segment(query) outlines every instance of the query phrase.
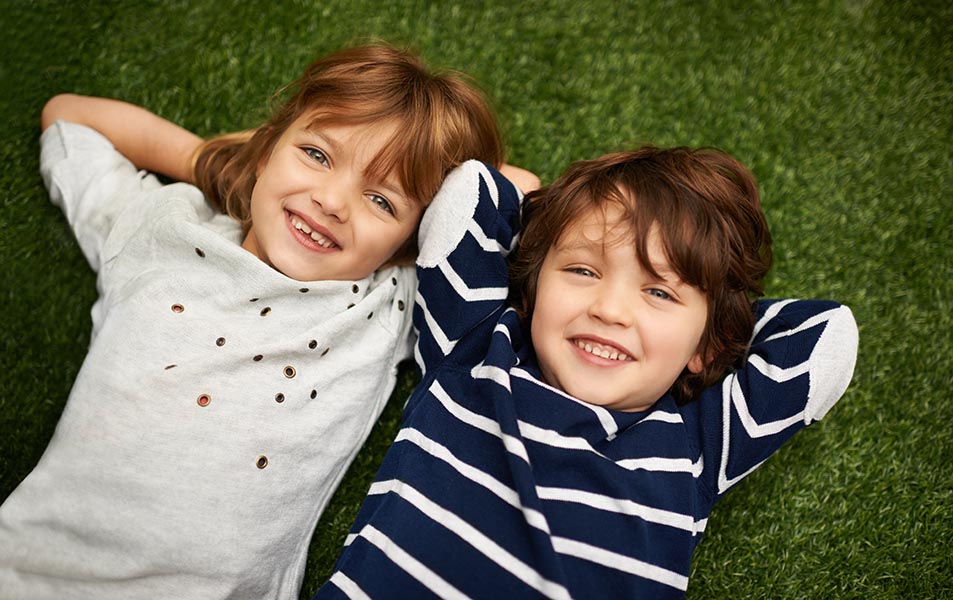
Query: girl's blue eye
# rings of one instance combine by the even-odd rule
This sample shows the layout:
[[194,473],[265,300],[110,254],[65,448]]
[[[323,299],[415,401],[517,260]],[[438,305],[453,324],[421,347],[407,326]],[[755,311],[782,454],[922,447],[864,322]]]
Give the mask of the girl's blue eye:
[[384,197],[376,194],[369,194],[369,197],[373,203],[383,210],[393,215],[394,211],[392,206],[388,200]]
[[329,166],[329,162],[325,154],[320,150],[316,148],[310,147],[303,147],[302,149],[308,157],[317,162],[325,166]]
[[671,300],[672,296],[666,292],[657,288],[653,288],[646,291],[653,296],[662,300]]

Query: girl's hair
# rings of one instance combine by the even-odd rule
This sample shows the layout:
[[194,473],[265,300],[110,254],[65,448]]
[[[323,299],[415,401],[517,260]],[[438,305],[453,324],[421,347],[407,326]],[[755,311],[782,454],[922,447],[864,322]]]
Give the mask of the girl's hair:
[[[473,81],[456,71],[431,72],[417,56],[382,43],[346,49],[319,59],[309,65],[300,78],[282,91],[291,90],[293,94],[266,123],[253,130],[224,135],[207,141],[196,152],[193,174],[197,185],[213,205],[241,222],[246,232],[250,226],[250,201],[258,167],[267,160],[280,137],[299,117],[308,116],[312,125],[367,124],[386,120],[396,123],[396,132],[369,166],[369,175],[384,177],[393,171],[407,195],[425,206],[429,204],[447,173],[454,167],[470,158],[496,165],[503,163],[503,145],[493,112]],[[416,253],[415,234],[387,263],[395,264],[412,260]]]
[[657,276],[649,260],[646,241],[655,226],[668,261],[683,282],[701,289],[708,301],[708,317],[698,350],[707,364],[699,375],[685,369],[671,388],[680,403],[691,401],[700,390],[713,384],[745,353],[754,325],[753,299],[763,294],[762,281],[771,266],[771,236],[761,208],[754,177],[746,167],[724,152],[709,148],[698,149],[645,147],[635,151],[610,154],[595,160],[576,162],[552,185],[527,195],[523,205],[523,232],[512,264],[510,301],[525,320],[532,319],[539,270],[548,252],[573,223],[594,208],[608,214],[609,204],[621,208],[635,243],[637,259],[645,270]]

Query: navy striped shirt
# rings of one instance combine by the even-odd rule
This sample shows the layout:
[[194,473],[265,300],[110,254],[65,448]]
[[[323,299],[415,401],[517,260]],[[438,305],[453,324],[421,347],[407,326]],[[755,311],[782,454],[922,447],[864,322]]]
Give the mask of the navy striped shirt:
[[506,308],[507,254],[516,241],[520,197],[511,184],[491,168],[471,161],[451,174],[422,223],[415,324],[420,334],[415,356],[424,376],[405,407],[402,427],[370,489],[329,582],[317,592],[316,598],[525,598],[680,598],[687,589],[691,558],[715,501],[765,460],[796,432],[827,412],[848,386],[856,354],[857,331],[848,308],[828,301],[760,301],[754,339],[744,367],[681,408],[668,394],[645,412],[617,412],[581,402],[543,383],[527,332],[512,309]]

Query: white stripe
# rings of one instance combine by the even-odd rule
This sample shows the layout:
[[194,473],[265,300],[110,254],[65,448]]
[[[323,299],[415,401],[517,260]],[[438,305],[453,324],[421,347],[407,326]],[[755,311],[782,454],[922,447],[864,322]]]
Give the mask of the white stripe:
[[[553,447],[571,450],[579,450],[592,453],[608,461],[612,460],[594,449],[585,438],[564,436],[555,431],[541,428],[523,421],[518,421],[520,433],[527,439]],[[640,458],[622,459],[613,461],[618,466],[631,471],[638,470],[669,472],[681,472],[690,473],[697,478],[701,472],[702,466],[701,459],[694,463],[689,459],[672,459],[661,457]]]
[[441,262],[438,267],[448,282],[453,288],[457,295],[466,301],[471,302],[489,300],[505,300],[508,293],[508,287],[498,287],[470,288],[467,284],[455,271],[448,262]]
[[455,343],[451,343],[441,328],[428,309],[426,302],[422,295],[418,291],[416,295],[416,302],[420,307],[432,336],[444,355],[449,355]]
[[479,175],[483,178],[487,186],[490,198],[496,208],[499,206],[499,191],[491,173],[483,163],[478,163],[474,165],[477,167]]
[[393,563],[402,569],[440,598],[464,600],[468,597],[427,567],[417,559],[405,551],[386,535],[370,525],[366,525],[361,531],[359,535],[381,550]]
[[481,362],[471,369],[470,375],[475,379],[482,379],[492,381],[502,386],[509,392],[511,392],[511,385],[509,375],[504,369],[490,365],[485,365]]
[[502,333],[512,344],[512,340],[511,333],[509,328],[501,323],[498,323],[494,329],[494,333]]
[[335,585],[349,598],[356,600],[371,600],[371,597],[352,580],[338,570],[331,577],[329,581]]
[[447,411],[459,420],[478,429],[502,439],[505,447],[509,452],[517,456],[529,464],[529,459],[525,447],[520,440],[508,434],[503,434],[497,422],[481,415],[476,414],[454,402],[438,382],[435,380],[429,391],[438,399]]
[[558,583],[547,579],[529,565],[522,561],[497,543],[454,513],[433,502],[413,487],[401,481],[392,480],[380,483],[390,485],[390,491],[397,494],[437,523],[449,530],[500,567],[548,598],[571,600],[567,589]]
[[831,317],[839,312],[840,308],[836,308],[818,314],[806,320],[794,329],[783,331],[768,337],[764,340],[765,342],[781,338],[790,336],[811,328],[821,323],[825,323],[829,321]]
[[414,358],[416,363],[421,371],[421,376],[426,375],[427,371],[425,362],[422,357],[420,350],[419,337],[418,342],[414,344]]
[[787,368],[782,368],[771,364],[766,361],[759,355],[752,355],[748,357],[748,363],[754,367],[763,374],[774,381],[780,383],[793,379],[809,371],[809,361]]
[[695,531],[695,525],[693,516],[647,506],[633,501],[575,489],[546,487],[537,487],[537,493],[541,499],[547,500],[569,502],[580,504],[596,509],[625,515],[638,517],[646,521],[691,532]]
[[752,438],[758,438],[776,434],[795,424],[803,421],[803,410],[791,416],[780,420],[763,423],[758,423],[750,413],[747,404],[747,400],[744,395],[736,375],[732,375],[725,383],[731,382],[731,396],[734,406],[748,436]]
[[660,410],[656,410],[651,413],[638,422],[640,424],[653,421],[659,421],[674,424],[683,424],[684,422],[680,413],[672,413]]
[[703,533],[707,526],[708,518],[700,519],[700,520],[696,521],[695,528],[695,533]]
[[687,590],[688,578],[676,572],[624,555],[578,541],[565,538],[553,537],[552,539],[555,550],[559,553],[583,559],[613,569],[655,581],[683,591]]
[[723,429],[722,434],[723,438],[721,462],[719,466],[718,475],[718,493],[723,494],[729,489],[763,464],[763,460],[735,478],[727,478],[727,466],[730,447],[731,434],[730,429],[730,413],[732,380],[734,376],[728,378],[724,381],[722,386],[723,404]]
[[686,458],[682,458],[646,457],[648,458],[628,459],[619,460],[615,463],[628,470],[642,470],[656,472],[689,473],[697,478],[700,474],[701,470],[701,463],[692,461]]
[[777,315],[786,306],[797,301],[793,299],[788,299],[773,303],[767,308],[765,312],[753,328],[752,339],[759,333],[763,326]]
[[496,240],[487,236],[476,221],[471,221],[467,229],[470,234],[484,251],[496,254],[496,252],[505,256],[509,250]]
[[523,369],[513,368],[511,374],[559,395],[576,403],[577,404],[586,408],[593,412],[607,434],[607,441],[611,441],[615,438],[618,431],[618,427],[615,421],[607,410],[599,406],[584,402],[553,387],[539,380]]
[[418,430],[409,428],[401,430],[394,442],[405,441],[414,444],[433,457],[442,461],[454,469],[462,476],[471,482],[482,487],[499,498],[504,502],[522,512],[528,524],[548,534],[550,530],[543,514],[536,510],[522,506],[517,492],[489,474],[459,459],[450,449],[428,437]]
[[[498,423],[494,420],[472,412],[453,401],[436,380],[430,390],[451,414],[463,422],[503,439],[504,445],[510,452],[520,457],[528,463],[530,462],[524,445],[517,438],[503,434]],[[585,438],[564,436],[555,431],[542,428],[523,421],[516,421],[521,435],[527,439],[553,447],[592,453],[606,460],[612,460],[594,449]],[[615,464],[627,470],[638,470],[691,473],[696,479],[700,474],[703,466],[701,458],[693,464],[690,459],[671,459],[659,457],[616,460]],[[509,381],[504,379],[506,372],[496,367],[478,365],[471,372],[472,377],[492,380],[509,390]],[[537,382],[528,373],[520,369],[511,369],[510,374],[528,377],[530,381]]]

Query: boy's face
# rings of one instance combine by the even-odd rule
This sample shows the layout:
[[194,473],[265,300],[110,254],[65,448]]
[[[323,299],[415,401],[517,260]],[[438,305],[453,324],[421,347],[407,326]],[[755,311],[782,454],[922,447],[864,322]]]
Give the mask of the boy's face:
[[590,211],[567,229],[545,258],[538,277],[537,292],[531,327],[531,335],[543,375],[547,383],[585,402],[616,410],[635,411],[647,409],[667,391],[686,367],[693,372],[700,372],[704,365],[698,349],[707,319],[707,299],[699,289],[682,282],[668,264],[656,230],[652,230],[647,246],[649,260],[661,277],[655,278],[639,264],[631,235],[626,226],[618,224],[620,209],[610,209],[607,215],[597,210]]
[[366,176],[367,167],[391,137],[395,127],[390,123],[363,125],[311,125],[310,119],[303,117],[295,121],[279,139],[270,155],[259,167],[251,201],[252,224],[242,246],[286,276],[301,281],[361,279],[376,270],[398,250],[416,229],[422,213],[421,205],[409,198],[394,177],[379,180]]

